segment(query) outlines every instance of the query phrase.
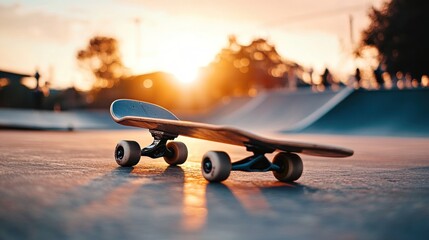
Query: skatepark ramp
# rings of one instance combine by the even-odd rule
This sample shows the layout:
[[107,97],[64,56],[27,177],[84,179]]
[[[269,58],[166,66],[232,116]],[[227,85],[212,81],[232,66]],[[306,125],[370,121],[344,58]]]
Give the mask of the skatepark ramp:
[[[302,89],[296,92],[278,91],[264,92],[253,98],[248,97],[234,98],[228,103],[223,103],[202,118],[193,120],[216,124],[233,126],[250,131],[266,132],[332,134],[404,136],[420,136],[429,137],[429,88],[400,90],[396,89],[372,91],[345,88],[337,92],[327,91],[320,93],[315,93],[308,89]],[[62,130],[101,129],[120,129],[125,128],[113,121],[108,111],[87,111],[89,110],[60,112],[12,109],[0,109],[0,128],[27,129]]]
[[[217,115],[218,117],[208,118],[206,122],[216,124],[236,126],[242,129],[269,131],[275,132],[300,128],[305,128],[325,114],[350,94],[354,89],[345,88],[339,91],[329,91],[318,93],[311,92],[311,89],[301,89],[295,92],[287,91],[276,91],[264,92],[243,104],[238,108],[231,110],[231,108],[227,111],[218,111],[223,113]],[[210,116],[216,116],[214,113]]]
[[233,97],[226,101],[223,101],[219,103],[211,109],[206,112],[199,114],[186,115],[178,113],[179,118],[182,120],[201,122],[210,123],[221,122],[224,117],[232,114],[239,109],[240,109],[253,99],[247,96],[243,96],[239,97]]
[[316,133],[329,134],[377,135],[398,136],[408,136],[412,137],[419,136],[429,136],[429,89],[411,89],[401,90],[395,89],[393,90],[385,90],[373,91],[359,90],[355,91],[312,124],[302,129],[288,130],[282,132]]
[[0,128],[19,129],[51,130],[64,130],[87,129],[120,129],[124,128],[113,121],[108,111],[73,111],[61,112],[45,111],[33,110],[11,109],[0,109]]

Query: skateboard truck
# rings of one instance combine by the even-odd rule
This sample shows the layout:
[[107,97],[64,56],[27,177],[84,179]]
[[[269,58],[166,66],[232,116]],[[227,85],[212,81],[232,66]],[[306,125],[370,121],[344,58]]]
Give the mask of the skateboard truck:
[[232,170],[238,171],[255,172],[278,171],[281,169],[278,165],[272,163],[266,158],[265,154],[274,152],[274,149],[263,148],[259,148],[248,144],[245,144],[246,148],[247,151],[252,152],[253,152],[253,155],[236,162],[232,163]]
[[177,136],[160,131],[150,130],[151,135],[154,138],[153,143],[142,149],[141,150],[141,156],[147,156],[153,158],[157,158],[166,156],[167,157],[172,157],[174,154],[171,150],[167,148],[167,141],[175,139]]
[[266,158],[264,154],[255,154],[252,156],[250,156],[239,161],[232,163],[232,170],[238,171],[255,172],[277,171],[279,172],[280,168],[279,166],[272,163]]

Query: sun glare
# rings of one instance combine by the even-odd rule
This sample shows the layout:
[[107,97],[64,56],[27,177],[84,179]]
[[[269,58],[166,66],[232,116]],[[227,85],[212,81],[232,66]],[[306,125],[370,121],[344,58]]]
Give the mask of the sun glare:
[[[180,85],[186,86],[190,86],[195,83],[199,76],[201,68],[208,65],[214,58],[226,40],[216,41],[207,40],[204,36],[196,35],[195,32],[179,30],[173,32],[170,27],[168,33],[160,33],[152,39],[146,39],[146,46],[151,46],[151,51],[147,50],[148,54],[139,63],[140,69],[136,69],[136,72],[143,72],[160,71],[172,74],[177,80]],[[144,48],[142,52],[146,51]]]
[[193,66],[186,66],[185,63],[182,67],[182,65],[178,65],[177,67],[169,69],[169,70],[177,79],[181,84],[191,84],[197,80],[198,76],[198,68],[197,66],[191,67]]
[[208,64],[215,54],[207,46],[201,45],[201,42],[191,38],[187,35],[184,35],[183,38],[178,41],[178,47],[174,46],[170,47],[167,52],[164,53],[165,58],[164,63],[164,70],[172,74],[176,77],[180,84],[189,85],[193,83],[197,80],[199,73],[201,67]]

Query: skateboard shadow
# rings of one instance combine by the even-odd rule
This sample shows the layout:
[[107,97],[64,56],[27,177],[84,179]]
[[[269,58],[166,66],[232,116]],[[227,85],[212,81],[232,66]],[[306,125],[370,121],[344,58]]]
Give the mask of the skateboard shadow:
[[260,186],[255,185],[247,186],[240,186],[240,184],[236,182],[232,184],[227,182],[228,183],[208,183],[206,188],[207,198],[208,200],[212,198],[227,198],[228,200],[233,197],[235,202],[240,202],[239,199],[248,198],[253,199],[251,198],[263,197],[267,198],[278,197],[292,197],[311,192],[316,192],[317,189],[298,183],[281,183],[279,182],[267,183]]
[[[209,226],[212,222],[217,224],[224,219],[228,219],[229,224],[235,221],[243,221],[243,218],[255,220],[255,224],[268,216],[275,215],[284,210],[286,205],[295,205],[303,203],[308,196],[319,191],[318,189],[299,183],[284,183],[276,181],[256,182],[249,182],[241,183],[232,179],[223,183],[209,183],[198,173],[193,173],[185,172],[180,166],[168,166],[162,173],[152,176],[152,179],[161,180],[162,188],[162,192],[158,192],[151,197],[158,198],[166,197],[170,199],[176,199],[175,203],[170,203],[182,209],[181,226],[186,230],[192,231]],[[146,185],[141,188],[150,187]]]
[[117,175],[119,176],[124,175],[124,176],[128,175],[133,171],[134,167],[118,167],[116,168],[111,171],[111,174]]
[[183,169],[179,166],[168,166],[163,170],[160,168],[155,168],[151,167],[148,169],[140,167],[118,167],[111,172],[119,176],[130,177],[134,177],[145,178],[151,181],[167,180],[170,182],[184,182],[185,178],[185,174]]
[[[218,221],[223,218],[232,219],[237,221],[245,217],[251,217],[269,215],[284,209],[285,205],[303,202],[308,195],[317,192],[318,189],[299,183],[284,183],[276,181],[256,182],[241,182],[232,180],[221,183],[209,183],[198,173],[192,173],[186,172],[179,166],[169,166],[164,169],[150,170],[139,168],[128,168],[118,167],[113,171],[115,175],[119,176],[128,177],[132,176],[147,179],[151,181],[141,185],[135,193],[133,199],[140,202],[147,202],[149,197],[154,200],[165,199],[162,201],[169,201],[168,205],[172,205],[182,210],[182,216],[181,221],[184,228],[197,229],[195,228],[206,226],[212,221]],[[175,201],[170,202],[170,199]]]
[[[146,167],[118,167],[111,170],[66,193],[55,205],[49,208],[86,221],[78,222],[70,230],[77,231],[83,227],[89,233],[99,225],[114,221],[117,225],[118,231],[126,237],[141,232],[137,226],[145,225],[144,229],[155,234],[166,231],[195,232],[203,231],[211,226],[216,226],[228,232],[236,232],[235,224],[245,221],[247,226],[288,216],[284,206],[293,206],[303,201],[305,195],[312,191],[318,191],[299,183],[285,184],[274,181],[269,181],[261,183],[242,182],[232,179],[222,183],[209,183],[196,171],[185,171],[179,166],[169,166],[165,168],[153,164]],[[131,226],[134,230],[130,232],[125,230]],[[51,223],[55,226],[54,219],[51,219]]]
[[171,179],[171,176],[172,178],[182,182],[186,181],[185,180],[185,173],[183,169],[179,166],[169,166],[157,177],[162,178],[166,178]]
[[[235,224],[245,221],[250,225],[254,224],[258,225],[262,222],[270,221],[274,219],[288,218],[288,212],[285,212],[285,206],[295,206],[301,204],[305,204],[308,193],[318,192],[317,189],[298,183],[293,183],[289,184],[277,182],[264,183],[260,186],[250,185],[243,186],[239,183],[226,181],[225,183],[208,183],[206,186],[206,205],[207,211],[206,226],[213,224],[221,224],[223,229],[227,229],[233,231]],[[294,213],[292,207],[289,213]]]

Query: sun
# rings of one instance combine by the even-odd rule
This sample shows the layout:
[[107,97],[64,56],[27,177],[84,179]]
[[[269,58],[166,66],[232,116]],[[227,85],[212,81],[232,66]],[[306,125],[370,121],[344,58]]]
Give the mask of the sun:
[[199,67],[186,64],[179,64],[177,65],[169,68],[168,71],[169,72],[175,76],[179,82],[180,83],[184,85],[189,85],[193,83],[198,79],[199,75]]
[[[160,33],[153,36],[153,38],[146,39],[145,45],[148,49],[143,48],[142,51],[147,53],[138,61],[136,61],[136,72],[154,72],[158,71],[171,74],[177,79],[177,83],[185,87],[191,87],[196,84],[201,76],[202,70],[212,62],[219,50],[223,46],[225,39],[219,41],[208,38],[204,35],[199,35],[192,31],[183,31],[183,29],[175,31],[168,27],[168,34],[164,34]],[[130,61],[137,58],[133,57]]]
[[[170,49],[164,56],[163,69],[168,72],[175,76],[180,84],[185,85],[191,85],[196,82],[198,78],[200,73],[200,69],[206,64],[208,64],[205,55],[196,49],[195,49],[194,45],[190,45],[186,48]],[[190,48],[194,51],[189,51]],[[192,44],[191,42],[186,44]]]
[[164,46],[158,53],[159,58],[161,59],[160,64],[161,69],[174,75],[177,79],[179,83],[185,86],[193,85],[197,81],[201,71],[201,69],[209,64],[215,56],[218,48],[215,44],[205,41],[205,39],[198,38],[193,32],[185,33],[187,32],[177,32],[173,41],[170,39],[165,39]]

